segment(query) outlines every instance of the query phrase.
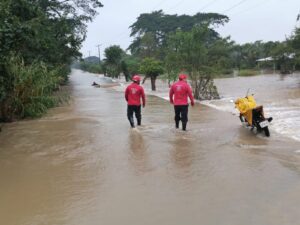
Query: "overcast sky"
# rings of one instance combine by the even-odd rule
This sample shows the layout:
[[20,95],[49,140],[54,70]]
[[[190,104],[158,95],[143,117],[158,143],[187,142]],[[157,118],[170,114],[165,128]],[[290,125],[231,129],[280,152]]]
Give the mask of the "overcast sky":
[[174,14],[183,15],[181,14],[193,15],[199,12],[213,12],[226,15],[230,18],[230,22],[217,30],[224,37],[231,36],[231,39],[238,43],[253,42],[257,40],[268,41],[281,41],[291,34],[295,26],[300,24],[296,20],[297,16],[300,12],[300,0],[149,0],[100,0],[105,7],[98,10],[99,14],[92,23],[88,24],[88,30],[87,37],[82,47],[81,51],[84,57],[91,55],[98,55],[98,51],[96,45],[100,44],[101,58],[103,58],[103,50],[112,45],[118,45],[125,50],[132,41],[129,26],[133,24],[141,13],[149,13],[153,11],[162,9],[165,14]]

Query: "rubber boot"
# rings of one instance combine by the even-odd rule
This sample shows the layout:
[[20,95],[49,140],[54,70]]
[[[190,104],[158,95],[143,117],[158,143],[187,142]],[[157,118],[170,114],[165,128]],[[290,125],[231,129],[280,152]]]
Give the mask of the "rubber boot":
[[137,119],[137,125],[140,126],[141,126],[141,119]]
[[179,121],[175,121],[176,130],[177,129],[179,128]]
[[186,129],[187,123],[182,123],[182,130],[185,131],[186,131]]
[[132,128],[135,128],[133,117],[132,119],[131,117],[129,121]]

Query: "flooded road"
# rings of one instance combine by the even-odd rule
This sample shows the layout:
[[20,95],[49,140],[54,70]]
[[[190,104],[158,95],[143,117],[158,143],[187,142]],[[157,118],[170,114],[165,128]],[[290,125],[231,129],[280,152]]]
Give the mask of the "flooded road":
[[136,131],[130,130],[126,115],[126,105],[123,94],[111,88],[92,88],[91,83],[97,78],[93,75],[75,70],[70,78],[73,99],[70,105],[51,110],[48,115],[38,120],[24,121],[6,125],[0,135],[0,224],[7,225],[77,225],[81,224],[88,225],[154,225],[211,224],[276,225],[289,224],[293,225],[299,223],[300,183],[300,143],[276,134],[268,138],[253,135],[246,129],[242,128],[237,118],[231,114],[220,111],[204,105],[197,104],[194,108],[190,108],[190,119],[187,132],[174,130],[173,109],[169,103],[162,99],[154,96],[147,96],[148,103],[143,112],[142,126]]

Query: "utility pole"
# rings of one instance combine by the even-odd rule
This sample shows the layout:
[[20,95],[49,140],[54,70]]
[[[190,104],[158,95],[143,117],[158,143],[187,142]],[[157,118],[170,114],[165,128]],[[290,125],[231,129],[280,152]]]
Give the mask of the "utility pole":
[[95,46],[98,48],[99,61],[99,64],[101,64],[100,51],[100,46],[102,46],[102,44],[99,44]]

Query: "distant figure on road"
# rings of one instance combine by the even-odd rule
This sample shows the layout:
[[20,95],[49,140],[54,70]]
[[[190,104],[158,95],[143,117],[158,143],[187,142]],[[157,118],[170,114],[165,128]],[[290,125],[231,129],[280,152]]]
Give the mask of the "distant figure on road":
[[135,116],[137,120],[137,126],[141,125],[141,118],[142,120],[141,113],[141,98],[143,107],[145,107],[146,102],[144,90],[142,86],[140,86],[140,80],[141,80],[140,76],[136,75],[134,75],[132,79],[133,83],[128,86],[125,91],[125,98],[127,102],[128,106],[127,107],[127,116],[131,126],[133,128],[135,127],[134,122],[133,113],[135,113]]
[[96,87],[100,87],[100,84],[96,83],[95,81],[94,83],[93,81],[92,86]]
[[[182,130],[186,131],[186,128],[188,120],[188,97],[190,98],[191,104],[193,107],[194,105],[194,99],[192,94],[192,90],[186,80],[188,76],[184,74],[180,74],[179,77],[179,81],[175,82],[171,87],[169,93],[170,104],[174,104],[175,118],[175,124],[176,128],[179,128],[179,122],[181,119],[182,123]],[[174,95],[174,100],[173,98]]]

